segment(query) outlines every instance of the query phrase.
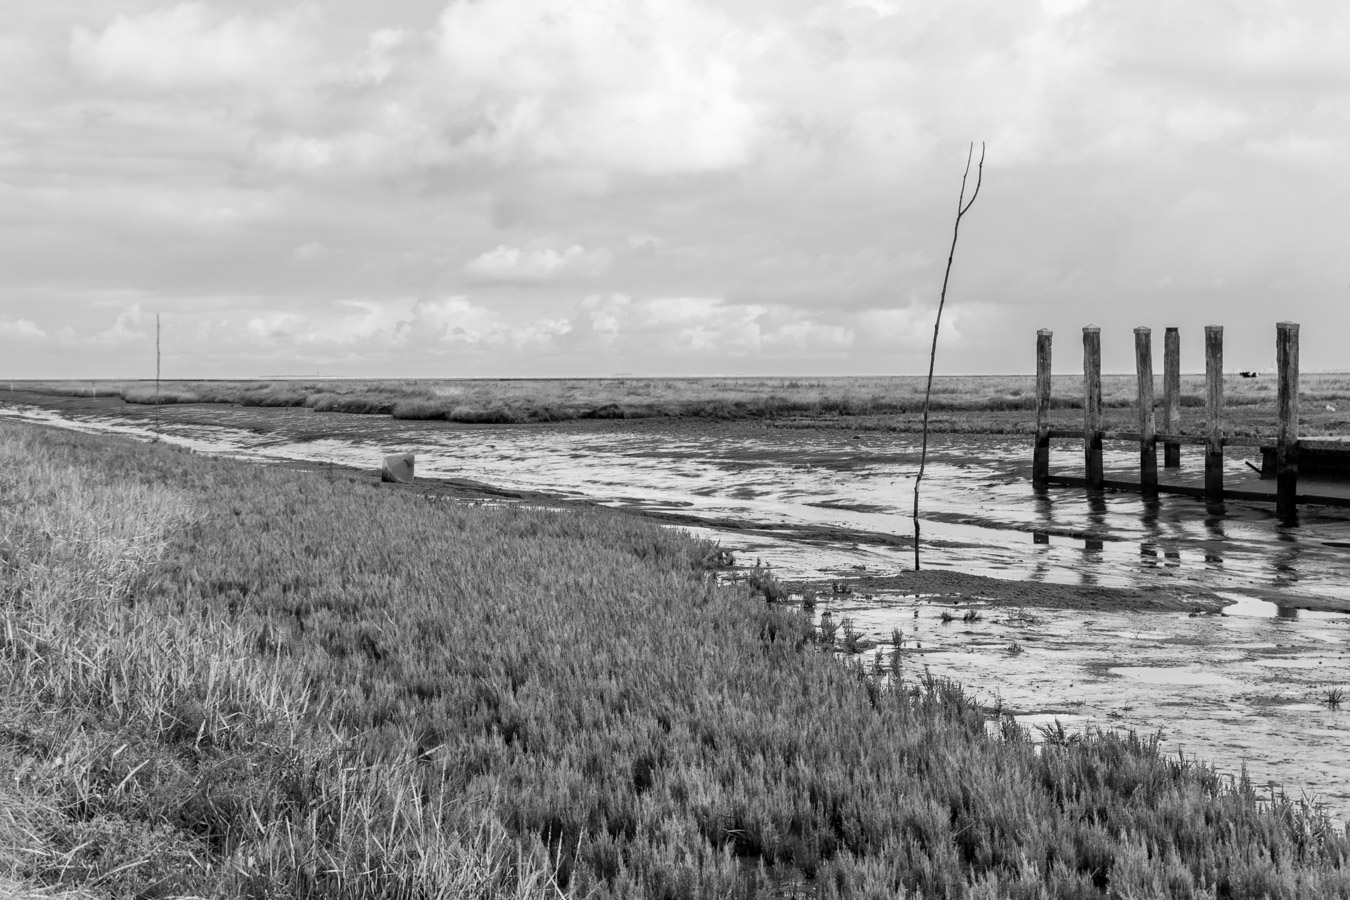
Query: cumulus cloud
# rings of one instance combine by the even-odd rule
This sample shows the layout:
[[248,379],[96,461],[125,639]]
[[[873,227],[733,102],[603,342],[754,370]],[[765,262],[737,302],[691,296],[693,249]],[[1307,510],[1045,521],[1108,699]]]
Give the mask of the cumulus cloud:
[[673,0],[500,0],[490,3],[457,2],[450,3],[439,21],[436,46],[450,84],[467,100],[460,126],[470,134],[463,146],[498,160],[574,161],[645,174],[718,170],[747,163],[754,153],[758,132],[757,110],[740,92],[738,67],[750,36],[715,7]]
[[330,251],[325,245],[316,241],[308,241],[296,247],[291,253],[292,258],[300,262],[307,262],[321,259],[328,255]]
[[784,359],[801,353],[830,355],[847,352],[857,346],[892,339],[923,311],[903,313],[899,322],[870,310],[849,313],[836,311],[811,311],[782,304],[742,303],[719,297],[649,297],[636,299],[625,294],[592,295],[579,302],[575,317],[600,347],[617,352],[637,350],[669,361],[685,353],[703,359],[721,356],[735,359],[739,354]]
[[571,276],[593,277],[602,274],[610,267],[611,254],[603,248],[592,251],[574,243],[561,251],[550,247],[531,249],[501,245],[474,258],[465,265],[465,272],[475,278],[488,281],[545,281]]
[[532,313],[510,316],[475,303],[463,296],[418,300],[412,306],[409,315],[398,324],[398,331],[403,341],[427,350],[443,352],[456,347],[466,347],[477,350],[526,352],[552,348],[572,330],[571,322],[565,317]]
[[377,29],[368,36],[366,48],[359,58],[352,64],[348,72],[348,77],[351,82],[358,85],[377,85],[386,81],[395,70],[399,56],[414,42],[410,30],[393,28]]
[[112,326],[90,336],[85,343],[107,347],[114,347],[148,340],[153,333],[153,328],[148,329],[146,325],[154,325],[143,311],[141,305],[137,303],[118,314]]
[[1294,8],[1255,4],[1033,0],[1024,3],[788,0],[744,5],[695,0],[435,0],[414,4],[141,0],[133,5],[50,0],[17,8],[0,40],[0,227],[0,331],[18,364],[117,366],[149,332],[145,318],[114,321],[134,301],[177,322],[176,340],[205,375],[278,370],[261,359],[309,359],[326,371],[428,368],[471,374],[490,371],[909,370],[923,367],[967,141],[988,140],[985,188],[963,231],[941,340],[957,370],[1025,368],[1026,358],[1007,336],[1041,326],[1074,330],[1090,318],[1110,330],[1168,317],[1189,328],[1281,304],[1281,315],[1324,323],[1311,334],[1346,328],[1341,160],[1350,146],[1350,72],[1343,63],[1350,7],[1317,1]]
[[400,325],[402,331],[417,339],[437,341],[459,341],[467,343],[476,343],[503,333],[503,322],[499,316],[485,307],[472,303],[465,295],[441,298],[418,300],[412,307],[411,316]]
[[266,15],[243,12],[233,14],[198,0],[191,0],[137,14],[117,16],[102,29],[75,28],[70,40],[70,56],[76,67],[93,79],[147,88],[173,90],[243,84],[259,86],[276,85],[278,79],[301,71],[314,51],[309,29],[318,14],[316,5],[294,7]]
[[0,339],[23,341],[39,340],[46,338],[46,332],[30,320],[24,318],[14,319],[0,314]]

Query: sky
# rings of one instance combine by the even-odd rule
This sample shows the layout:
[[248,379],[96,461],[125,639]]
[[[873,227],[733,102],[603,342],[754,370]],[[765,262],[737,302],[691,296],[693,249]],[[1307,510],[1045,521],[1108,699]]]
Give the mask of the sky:
[[285,0],[45,0],[9,8],[0,31],[0,378],[154,377],[156,316],[160,317],[163,377],[558,377],[730,375],[887,375],[925,372],[970,142],[986,146],[981,192],[962,222],[941,324],[937,373],[1030,373],[1038,328],[1056,332],[1055,370],[1081,371],[1081,327],[1100,325],[1106,370],[1132,371],[1134,327],[1153,327],[1157,370],[1164,326],[1181,328],[1184,371],[1203,370],[1203,325],[1225,325],[1227,369],[1271,369],[1276,321],[1301,322],[1303,370],[1350,370],[1350,5],[1324,0],[942,0],[437,0],[289,2]]

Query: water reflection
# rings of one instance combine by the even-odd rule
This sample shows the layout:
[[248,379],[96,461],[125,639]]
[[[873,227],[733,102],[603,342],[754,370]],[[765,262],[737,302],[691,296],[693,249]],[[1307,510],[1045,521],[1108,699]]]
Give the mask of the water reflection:
[[[1108,533],[1107,524],[1108,507],[1104,492],[1098,491],[1088,491],[1086,495],[1087,519],[1087,532],[1084,549],[1089,556],[1100,555],[1104,548],[1103,534]],[[1092,577],[1092,580],[1083,582],[1096,584],[1095,576],[1085,570],[1083,575]]]
[[1301,553],[1301,547],[1295,532],[1282,525],[1276,532],[1277,550],[1271,560],[1271,565],[1276,573],[1274,580],[1275,584],[1281,586],[1291,586],[1298,581],[1297,561]]
[[1160,556],[1160,549],[1159,545],[1162,538],[1162,530],[1159,524],[1161,505],[1157,498],[1142,497],[1141,504],[1140,524],[1145,536],[1144,540],[1139,544],[1141,561],[1146,567],[1157,568]]
[[1218,568],[1222,568],[1224,561],[1221,548],[1227,540],[1225,529],[1226,506],[1222,501],[1207,501],[1205,505],[1206,514],[1204,524],[1206,536],[1204,557],[1206,564]]

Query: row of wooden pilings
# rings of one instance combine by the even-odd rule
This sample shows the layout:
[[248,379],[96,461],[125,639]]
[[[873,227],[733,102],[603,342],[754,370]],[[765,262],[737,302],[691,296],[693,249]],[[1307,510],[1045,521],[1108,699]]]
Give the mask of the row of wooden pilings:
[[[1160,490],[1193,493],[1193,489],[1158,484],[1157,444],[1163,443],[1163,468],[1179,468],[1181,444],[1204,445],[1205,459],[1203,497],[1216,502],[1225,497],[1223,463],[1225,446],[1262,447],[1262,441],[1230,438],[1225,435],[1223,380],[1223,326],[1205,327],[1205,427],[1203,435],[1180,435],[1180,339],[1177,327],[1167,327],[1164,332],[1162,426],[1160,432],[1156,425],[1151,328],[1134,328],[1138,390],[1138,432],[1105,431],[1103,427],[1100,328],[1083,327],[1084,425],[1081,434],[1084,444],[1085,471],[1083,479],[1050,476],[1050,445],[1052,438],[1079,437],[1076,430],[1058,430],[1050,428],[1052,331],[1044,329],[1037,332],[1036,432],[1032,483],[1039,488],[1054,482],[1085,485],[1090,491],[1113,487],[1140,491],[1145,497],[1156,497]],[[1276,325],[1276,341],[1278,426],[1275,440],[1277,516],[1292,519],[1296,513],[1298,430],[1299,324],[1282,322]],[[1112,439],[1138,442],[1140,453],[1139,483],[1108,482],[1103,473],[1103,442]]]

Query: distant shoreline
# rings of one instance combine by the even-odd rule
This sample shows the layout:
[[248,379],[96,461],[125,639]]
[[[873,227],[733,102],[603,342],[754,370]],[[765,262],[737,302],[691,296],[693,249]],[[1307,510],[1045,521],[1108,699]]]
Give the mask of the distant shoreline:
[[[922,375],[881,377],[777,378],[431,379],[395,380],[275,379],[264,381],[192,381],[98,380],[13,381],[7,397],[0,380],[0,398],[46,406],[117,399],[133,407],[227,405],[246,407],[287,407],[479,425],[521,425],[588,420],[760,420],[776,426],[910,432],[923,430],[926,380]],[[1034,431],[1035,393],[1034,376],[941,376],[934,377],[927,427],[933,432],[1023,434]],[[1350,434],[1350,375],[1305,374],[1301,381],[1301,432],[1306,435]],[[1226,427],[1232,436],[1260,437],[1276,423],[1274,382],[1268,378],[1243,378],[1234,373],[1225,378]],[[1134,375],[1103,376],[1103,400],[1108,428],[1130,429],[1135,422],[1136,387]],[[1081,428],[1082,376],[1057,376],[1052,395],[1051,426],[1057,429]],[[1204,425],[1204,386],[1202,377],[1186,375],[1181,384],[1181,434],[1199,434]]]

